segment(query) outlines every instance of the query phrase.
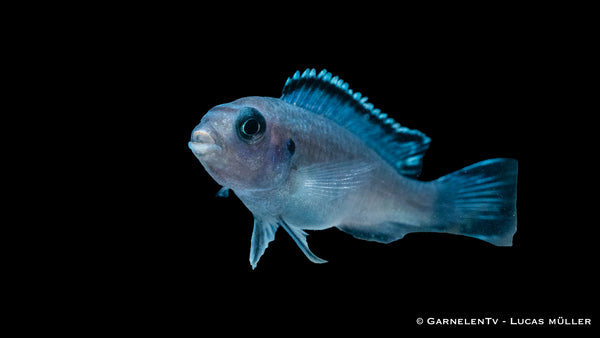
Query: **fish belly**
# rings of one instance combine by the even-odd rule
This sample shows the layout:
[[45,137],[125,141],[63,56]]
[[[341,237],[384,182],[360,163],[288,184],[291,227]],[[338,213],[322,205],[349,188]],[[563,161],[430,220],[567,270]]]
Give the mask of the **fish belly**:
[[435,223],[435,201],[437,193],[435,185],[428,182],[422,182],[405,178],[398,175],[394,180],[382,180],[372,185],[371,189],[355,196],[349,202],[345,219],[337,226],[341,230],[361,239],[387,243],[400,239],[407,233],[411,232],[428,231],[429,227]]

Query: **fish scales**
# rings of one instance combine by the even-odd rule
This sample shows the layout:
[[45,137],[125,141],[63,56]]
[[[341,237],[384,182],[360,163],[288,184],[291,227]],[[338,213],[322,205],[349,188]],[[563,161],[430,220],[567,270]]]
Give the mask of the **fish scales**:
[[298,72],[287,80],[281,98],[261,97],[246,97],[212,108],[193,131],[189,146],[209,174],[225,188],[219,191],[219,196],[227,196],[227,189],[232,189],[253,214],[255,219],[251,242],[250,263],[254,269],[279,227],[283,227],[309,259],[316,263],[326,263],[309,249],[305,230],[320,230],[335,227],[360,239],[388,243],[399,239],[409,232],[445,232],[474,237],[498,245],[511,245],[516,228],[516,192],[517,160],[502,158],[482,161],[430,182],[418,181],[423,157],[431,139],[419,131],[406,128],[376,108],[361,94],[352,91],[347,83],[325,70],[318,72],[308,69],[302,75]]

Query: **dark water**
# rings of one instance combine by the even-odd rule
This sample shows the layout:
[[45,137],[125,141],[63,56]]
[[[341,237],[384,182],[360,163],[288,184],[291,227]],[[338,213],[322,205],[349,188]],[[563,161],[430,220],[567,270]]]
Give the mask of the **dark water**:
[[[106,101],[100,100],[97,117],[116,127],[123,137],[104,172],[111,179],[97,191],[109,190],[112,196],[80,222],[88,242],[79,244],[93,253],[90,258],[76,257],[77,265],[85,267],[82,304],[99,304],[108,323],[115,318],[143,328],[187,328],[201,332],[207,329],[265,331],[314,333],[319,330],[383,332],[417,328],[416,318],[441,317],[536,318],[540,316],[592,316],[589,310],[592,281],[591,246],[579,233],[584,227],[555,177],[547,172],[557,165],[561,152],[549,149],[548,132],[548,97],[541,85],[547,77],[536,50],[521,39],[484,39],[485,35],[454,39],[439,37],[430,43],[414,40],[403,45],[379,43],[364,49],[334,43],[329,49],[282,47],[268,43],[253,45],[243,35],[238,42],[209,39],[210,31],[198,35],[184,32],[191,26],[181,23],[163,34],[153,34],[121,42],[122,47],[97,72],[106,82]],[[253,272],[248,261],[253,217],[233,193],[228,199],[214,197],[220,187],[212,180],[186,146],[193,128],[210,107],[250,95],[279,97],[286,77],[306,68],[324,68],[348,82],[351,88],[369,97],[369,101],[407,127],[420,130],[433,139],[425,157],[421,180],[432,180],[476,162],[495,157],[511,157],[519,160],[518,205],[518,228],[512,248],[500,248],[472,238],[440,234],[413,234],[387,245],[358,240],[336,229],[310,233],[308,241],[312,251],[330,263],[319,265],[309,262],[287,234],[280,230]],[[112,131],[101,135],[113,140]]]

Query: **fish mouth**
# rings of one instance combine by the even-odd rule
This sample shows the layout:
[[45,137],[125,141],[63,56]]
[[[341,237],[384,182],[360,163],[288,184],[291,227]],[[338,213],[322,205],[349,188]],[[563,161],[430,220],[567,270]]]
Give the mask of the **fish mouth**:
[[210,135],[207,131],[200,129],[193,131],[191,140],[188,144],[188,146],[193,153],[197,156],[202,156],[213,153],[221,151],[222,148],[216,144],[214,139]]

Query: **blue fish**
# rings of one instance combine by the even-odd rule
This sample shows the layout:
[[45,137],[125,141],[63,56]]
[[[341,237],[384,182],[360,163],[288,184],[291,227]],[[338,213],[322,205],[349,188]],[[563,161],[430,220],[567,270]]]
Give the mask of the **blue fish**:
[[254,215],[254,227],[251,240],[250,263],[254,269],[280,226],[290,235],[309,260],[316,263],[326,263],[308,248],[306,230],[321,230],[335,227],[360,239],[385,243],[395,241],[412,232],[442,232],[474,237],[499,246],[510,246],[516,230],[516,204],[517,160],[505,158],[485,160],[432,181],[419,181],[423,158],[431,139],[421,132],[403,126],[368,102],[368,98],[349,88],[349,84],[325,70],[307,69],[304,73],[297,72],[285,82],[281,98],[261,97],[245,97],[210,109],[193,130],[189,147],[212,178],[224,188],[219,191],[219,196],[227,196],[230,188]]

